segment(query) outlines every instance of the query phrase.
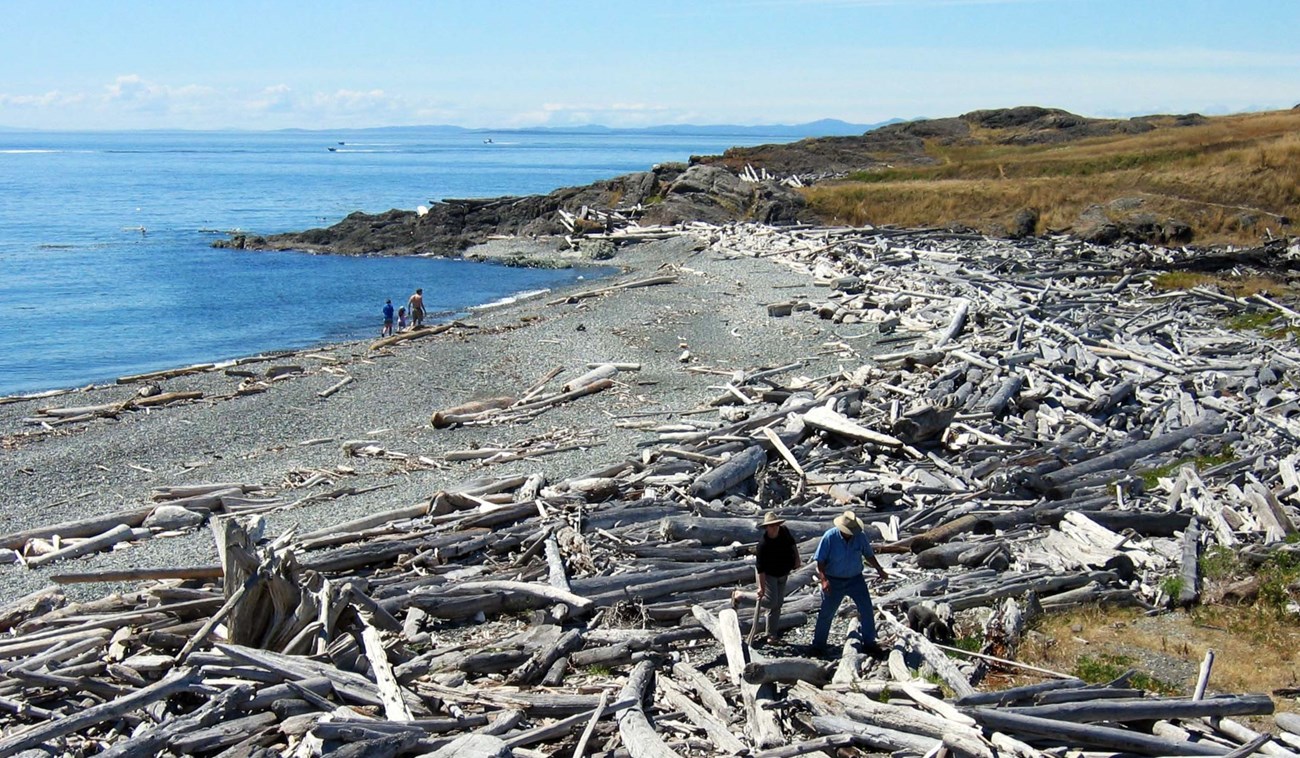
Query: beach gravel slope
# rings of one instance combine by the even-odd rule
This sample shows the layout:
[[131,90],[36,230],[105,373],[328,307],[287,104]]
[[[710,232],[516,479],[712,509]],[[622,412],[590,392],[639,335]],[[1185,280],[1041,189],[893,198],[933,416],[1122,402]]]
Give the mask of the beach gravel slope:
[[[105,386],[51,398],[0,405],[0,489],[4,494],[0,533],[10,533],[148,505],[154,487],[233,481],[264,488],[250,495],[303,504],[265,514],[268,533],[312,531],[372,513],[423,502],[436,492],[483,478],[542,473],[550,482],[575,477],[637,455],[637,444],[652,433],[614,427],[620,417],[671,422],[691,419],[674,412],[692,410],[725,393],[728,372],[774,367],[805,359],[798,373],[814,376],[837,371],[842,359],[823,343],[838,341],[807,311],[790,318],[769,318],[766,304],[815,296],[810,277],[766,260],[699,251],[699,240],[684,236],[622,248],[614,262],[626,270],[617,279],[588,282],[584,290],[671,273],[676,281],[552,305],[556,293],[475,314],[445,333],[374,351],[365,342],[334,345],[237,367],[253,378],[213,371],[161,380],[163,392],[200,391],[204,399],[184,405],[141,410],[45,430],[24,421],[43,407],[89,406],[129,399],[137,385]],[[474,400],[521,393],[555,367],[563,369],[550,388],[584,373],[589,362],[640,363],[640,370],[619,372],[614,388],[549,410],[528,422],[438,430],[429,425],[432,412]],[[209,530],[198,528],[176,536],[159,536],[79,559],[31,569],[15,564],[0,566],[0,580],[11,598],[46,586],[52,573],[215,565],[217,558]],[[542,457],[493,465],[442,460],[447,451],[516,444],[534,437],[582,444],[581,448]],[[297,365],[305,370],[268,383],[262,393],[231,397],[242,381],[265,380],[268,370]],[[396,456],[348,456],[342,444],[365,439]],[[95,583],[70,586],[71,595],[93,598],[118,587]],[[347,376],[355,380],[325,399],[317,395]],[[345,487],[362,494],[324,497]]]

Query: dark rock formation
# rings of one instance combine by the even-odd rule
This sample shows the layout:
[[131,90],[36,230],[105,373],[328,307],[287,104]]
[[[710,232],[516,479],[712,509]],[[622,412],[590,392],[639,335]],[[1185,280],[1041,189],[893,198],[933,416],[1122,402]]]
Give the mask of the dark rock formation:
[[747,182],[722,167],[664,163],[647,172],[639,172],[583,186],[560,189],[546,195],[481,199],[451,199],[434,203],[425,214],[394,209],[382,214],[353,213],[332,227],[264,237],[240,235],[215,243],[219,247],[258,249],[295,249],[337,254],[407,254],[426,253],[453,255],[494,235],[547,236],[605,231],[605,226],[597,221],[580,221],[572,233],[561,222],[560,211],[576,214],[584,207],[621,213],[646,223],[667,225],[695,220],[719,223],[742,220],[781,225],[810,220],[802,195],[775,182]]
[[1076,220],[1072,228],[1073,234],[1083,240],[1100,244],[1111,244],[1122,241],[1163,245],[1185,244],[1192,241],[1193,231],[1190,225],[1180,220],[1171,218],[1160,219],[1153,214],[1141,210],[1143,203],[1141,198],[1120,198],[1105,205],[1093,205],[1084,210]]
[[1014,215],[1008,235],[1011,239],[1021,239],[1034,236],[1037,231],[1040,215],[1037,209],[1029,208],[1023,208]]

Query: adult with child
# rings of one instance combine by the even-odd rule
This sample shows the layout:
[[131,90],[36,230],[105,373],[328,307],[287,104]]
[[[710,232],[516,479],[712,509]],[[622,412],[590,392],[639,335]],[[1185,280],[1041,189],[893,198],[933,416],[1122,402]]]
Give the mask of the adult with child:
[[846,511],[834,519],[834,526],[823,534],[814,553],[817,573],[822,593],[822,600],[816,622],[812,644],[814,653],[822,654],[826,653],[831,624],[844,598],[850,597],[858,608],[860,626],[860,640],[863,651],[873,655],[882,653],[878,645],[872,600],[863,572],[864,563],[873,567],[881,580],[889,577],[879,562],[866,535],[864,525],[852,511]]

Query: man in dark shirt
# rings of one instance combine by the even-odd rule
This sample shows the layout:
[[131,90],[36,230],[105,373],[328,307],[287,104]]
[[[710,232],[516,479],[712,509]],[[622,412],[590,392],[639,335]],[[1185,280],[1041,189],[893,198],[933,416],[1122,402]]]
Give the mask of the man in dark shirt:
[[[765,643],[774,643],[779,637],[779,621],[789,574],[801,565],[797,543],[789,530],[783,525],[785,521],[777,517],[776,512],[768,512],[758,527],[765,531],[760,537],[756,553],[756,574],[759,602],[768,608]],[[759,623],[756,617],[752,623]]]

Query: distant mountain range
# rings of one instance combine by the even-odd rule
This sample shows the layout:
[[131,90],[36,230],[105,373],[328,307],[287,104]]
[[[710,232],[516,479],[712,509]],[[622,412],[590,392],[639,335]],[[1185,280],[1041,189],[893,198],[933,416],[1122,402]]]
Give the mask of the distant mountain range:
[[[485,128],[472,128],[450,125],[393,126],[364,128],[318,129],[292,128],[266,131],[309,133],[326,132],[333,134],[360,133],[370,134],[399,133],[449,134],[454,133],[496,134],[525,133],[610,134],[678,134],[755,136],[792,138],[859,135],[883,126],[906,120],[896,118],[877,123],[865,124],[850,123],[837,119],[825,119],[799,124],[745,125],[670,124],[636,128],[624,128],[595,125],[499,129]],[[67,131],[100,131],[96,130],[41,130],[0,126],[0,132]],[[145,130],[102,130],[107,131],[230,131],[225,130],[149,129]]]
[[332,129],[326,130],[286,129],[277,131],[298,132],[327,131],[331,133],[353,132],[370,134],[383,133],[466,133],[489,134],[533,133],[598,134],[662,134],[747,135],[788,137],[853,136],[890,124],[905,121],[898,118],[871,124],[855,124],[836,119],[824,119],[800,124],[746,125],[715,125],[673,124],[634,128],[611,127],[602,125],[590,125],[555,127],[501,128],[472,128],[450,125],[395,126],[353,129]]

